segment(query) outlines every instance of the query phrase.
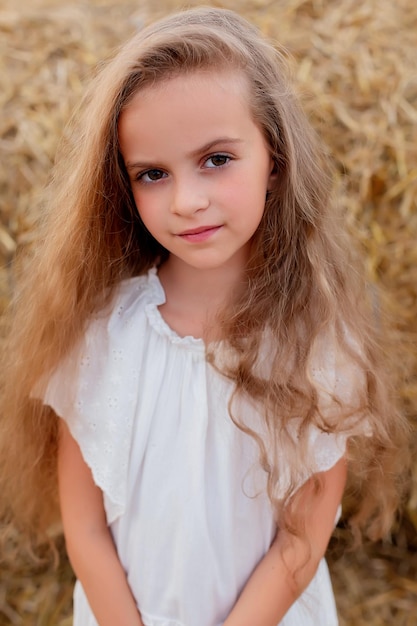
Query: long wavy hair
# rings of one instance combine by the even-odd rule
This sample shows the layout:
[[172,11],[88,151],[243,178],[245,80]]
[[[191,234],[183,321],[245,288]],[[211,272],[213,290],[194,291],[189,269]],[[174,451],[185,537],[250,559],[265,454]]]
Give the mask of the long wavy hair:
[[[137,33],[96,75],[62,140],[39,227],[38,246],[31,258],[21,261],[20,284],[10,311],[11,329],[3,354],[0,454],[1,517],[14,520],[24,532],[43,534],[58,514],[56,472],[58,420],[51,409],[30,398],[31,389],[40,384],[80,338],[92,314],[108,304],[121,279],[144,273],[168,254],[146,229],[139,218],[119,149],[117,120],[136,92],[179,75],[200,71],[235,71],[244,75],[249,86],[248,107],[267,141],[278,174],[275,188],[268,193],[264,214],[254,238],[245,291],[218,313],[222,337],[233,358],[219,364],[214,353],[207,357],[234,382],[236,391],[229,408],[232,420],[259,443],[261,465],[268,475],[268,492],[276,510],[278,523],[292,525],[285,517],[285,507],[300,476],[300,466],[312,463],[306,456],[309,428],[313,425],[322,431],[351,435],[347,456],[356,501],[351,511],[351,528],[379,537],[388,530],[400,497],[400,479],[404,456],[405,421],[393,407],[378,336],[382,321],[376,319],[357,265],[353,257],[331,194],[331,172],[325,154],[293,95],[284,53],[266,41],[254,27],[230,10],[196,9],[170,16]],[[341,376],[353,368],[357,382],[348,400],[330,388],[324,398],[320,378],[313,373],[329,350],[341,363]],[[261,434],[240,418],[236,396],[248,395],[259,407],[264,426]],[[291,446],[288,489],[284,495],[277,492],[279,445]],[[297,424],[296,443],[288,425]]]

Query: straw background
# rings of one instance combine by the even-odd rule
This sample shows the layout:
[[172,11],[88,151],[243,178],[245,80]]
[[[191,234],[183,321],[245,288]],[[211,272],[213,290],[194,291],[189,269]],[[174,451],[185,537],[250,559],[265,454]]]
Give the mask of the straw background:
[[[413,426],[412,445],[417,454],[417,247],[417,2],[411,0],[233,0],[205,4],[235,9],[259,25],[270,36],[286,46],[294,59],[294,75],[308,114],[334,156],[337,167],[336,186],[348,225],[364,249],[369,277],[386,288],[398,335],[405,347],[397,366],[404,373],[399,391],[402,405]],[[17,249],[31,244],[38,200],[51,168],[57,141],[93,67],[136,29],[168,11],[200,3],[169,0],[0,0],[0,319],[13,291],[13,276],[10,266]],[[331,556],[330,561],[342,626],[417,626],[417,464],[414,469],[407,510],[390,543],[368,546],[358,552]],[[49,562],[35,566],[28,558],[1,554],[0,585],[0,625],[71,626],[72,575],[59,539],[59,551],[63,555],[58,570]]]

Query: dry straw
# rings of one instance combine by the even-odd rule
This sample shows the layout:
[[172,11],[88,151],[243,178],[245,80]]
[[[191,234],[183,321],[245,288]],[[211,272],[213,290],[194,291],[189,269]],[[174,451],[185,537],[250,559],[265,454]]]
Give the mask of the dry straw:
[[[338,173],[335,182],[349,227],[365,249],[369,277],[388,290],[398,336],[406,345],[398,366],[405,375],[400,392],[403,408],[415,426],[417,409],[417,5],[415,0],[238,0],[205,3],[234,9],[256,22],[269,36],[283,43],[294,57],[294,71],[308,114],[334,155]],[[108,0],[54,0],[0,0],[0,234],[0,315],[13,291],[13,275],[9,267],[17,249],[31,244],[39,194],[48,177],[57,141],[74,103],[78,100],[84,81],[98,60],[108,54],[119,42],[156,16],[184,5],[176,0],[144,0],[140,2]],[[342,626],[380,625],[411,626],[417,625],[417,470],[416,466],[407,514],[392,543],[375,546],[331,562]],[[56,572],[49,563],[36,568],[28,560],[12,558],[13,540],[0,572],[0,625],[70,626],[71,573],[65,560]]]

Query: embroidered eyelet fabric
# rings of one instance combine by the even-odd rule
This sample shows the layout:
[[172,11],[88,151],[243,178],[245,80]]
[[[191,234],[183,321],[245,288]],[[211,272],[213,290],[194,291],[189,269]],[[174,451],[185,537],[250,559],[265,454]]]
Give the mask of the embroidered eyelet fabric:
[[[258,449],[253,439],[240,431],[228,416],[227,405],[232,389],[231,383],[207,363],[204,341],[190,337],[180,337],[167,326],[158,308],[166,299],[155,269],[145,275],[121,282],[109,313],[100,313],[91,320],[82,343],[59,366],[51,376],[44,399],[67,423],[97,484],[103,492],[107,520],[145,626],[221,626],[255,566],[267,551],[276,531],[270,505],[265,492],[265,475],[258,467]],[[281,626],[335,626],[338,622],[327,566],[323,560],[309,587],[287,613]],[[309,451],[316,471],[324,471],[333,466],[345,453],[346,437],[330,435],[312,427],[309,437]],[[330,352],[312,375],[325,389],[341,387],[340,395],[352,393],[351,382],[336,381],[333,370],[335,355]],[[81,584],[77,582],[74,594],[74,626],[97,626]],[[285,482],[285,450],[282,450],[281,479]],[[246,407],[249,421],[259,419]],[[309,477],[300,473],[300,484]]]

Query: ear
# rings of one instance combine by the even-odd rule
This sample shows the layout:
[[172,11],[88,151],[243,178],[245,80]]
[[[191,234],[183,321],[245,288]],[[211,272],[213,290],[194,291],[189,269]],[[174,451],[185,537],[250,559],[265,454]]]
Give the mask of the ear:
[[271,163],[267,186],[267,191],[271,191],[274,189],[278,175],[278,168],[276,163],[272,157],[271,158]]

